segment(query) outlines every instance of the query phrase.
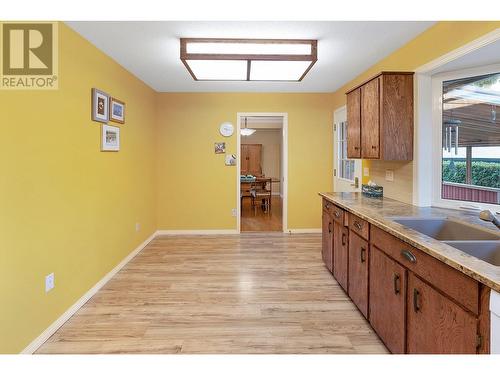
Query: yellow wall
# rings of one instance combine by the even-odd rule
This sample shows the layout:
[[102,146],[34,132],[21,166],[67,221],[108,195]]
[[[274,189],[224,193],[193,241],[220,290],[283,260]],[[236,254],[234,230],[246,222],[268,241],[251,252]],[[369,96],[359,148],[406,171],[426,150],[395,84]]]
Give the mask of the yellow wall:
[[[438,22],[408,43],[387,57],[378,62],[360,75],[343,86],[332,95],[332,104],[335,109],[344,105],[346,101],[345,92],[381,71],[413,71],[420,66],[425,64],[486,34],[500,27],[500,22]],[[370,178],[377,183],[384,186],[384,195],[406,202],[412,203],[412,163],[404,162],[363,161],[363,167],[370,167],[370,177],[362,177],[365,184]],[[385,182],[385,169],[390,169],[394,171],[394,182]]]
[[224,166],[224,154],[214,155],[214,142],[226,141],[226,153],[236,153],[236,135],[226,139],[219,134],[219,124],[227,120],[236,125],[237,112],[288,112],[288,227],[293,229],[306,228],[320,228],[320,200],[316,194],[320,191],[332,191],[332,122],[333,114],[330,94],[279,94],[227,93],[163,93],[158,95],[158,161],[158,226],[160,230],[185,229],[236,229],[236,218],[231,216],[231,209],[236,207],[236,167]]
[[[43,331],[79,298],[156,229],[155,204],[155,92],[133,76],[65,25],[59,24],[59,91],[0,91],[0,299],[0,353],[15,353],[20,351]],[[116,153],[100,153],[100,125],[90,120],[91,87],[97,87],[126,102],[126,124],[121,126],[121,151]],[[44,289],[44,277],[54,271],[56,287],[46,295]],[[135,222],[140,222],[141,230],[136,234]]]

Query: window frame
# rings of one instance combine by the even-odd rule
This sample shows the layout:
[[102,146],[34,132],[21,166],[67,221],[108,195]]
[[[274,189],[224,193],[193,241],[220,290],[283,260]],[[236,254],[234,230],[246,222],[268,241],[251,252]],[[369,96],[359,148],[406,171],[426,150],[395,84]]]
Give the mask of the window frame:
[[437,74],[432,76],[432,182],[432,199],[431,206],[455,209],[462,209],[483,210],[488,209],[496,212],[500,212],[500,204],[493,204],[459,200],[443,199],[441,190],[442,186],[442,88],[443,82],[451,80],[496,73],[500,73],[500,64],[490,65],[448,72]]
[[[336,169],[337,167],[338,174],[337,178],[347,182],[354,183],[356,177],[354,172],[355,170],[355,160],[347,158],[347,154],[345,155],[346,157],[344,158],[341,157],[342,150],[341,143],[347,143],[347,128],[348,124],[346,119],[346,121],[341,121],[338,125],[336,141],[337,145],[337,164]],[[353,180],[341,176],[341,171],[345,171],[340,165],[345,161],[349,161],[352,165],[352,170]],[[342,140],[338,135],[343,135]],[[341,127],[343,127],[343,131],[340,130]]]

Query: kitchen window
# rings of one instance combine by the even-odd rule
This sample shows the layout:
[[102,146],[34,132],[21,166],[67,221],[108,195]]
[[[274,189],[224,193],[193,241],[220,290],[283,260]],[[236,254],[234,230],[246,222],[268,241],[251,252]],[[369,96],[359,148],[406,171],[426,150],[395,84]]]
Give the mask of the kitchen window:
[[438,113],[438,137],[441,142],[439,161],[439,175],[437,179],[436,193],[438,203],[447,202],[451,204],[481,208],[484,206],[495,205],[497,210],[500,203],[500,69],[481,74],[449,74],[441,76],[434,85],[435,93],[439,90]]

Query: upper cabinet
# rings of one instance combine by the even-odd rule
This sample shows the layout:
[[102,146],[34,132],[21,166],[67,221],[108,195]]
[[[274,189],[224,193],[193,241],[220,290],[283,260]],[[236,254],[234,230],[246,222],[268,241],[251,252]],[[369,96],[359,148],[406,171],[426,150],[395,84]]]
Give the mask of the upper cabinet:
[[412,160],[413,156],[413,72],[382,72],[377,76],[347,92],[347,149],[349,158],[356,158],[390,160]]

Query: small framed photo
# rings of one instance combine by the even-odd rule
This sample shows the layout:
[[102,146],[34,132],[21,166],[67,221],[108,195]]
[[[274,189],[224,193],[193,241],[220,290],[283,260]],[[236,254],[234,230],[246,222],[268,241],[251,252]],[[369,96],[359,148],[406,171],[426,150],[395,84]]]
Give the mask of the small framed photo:
[[92,88],[92,120],[104,123],[107,123],[109,120],[109,95],[102,91],[95,88]]
[[125,103],[115,98],[110,98],[110,121],[116,122],[122,124],[126,123],[125,122]]
[[114,126],[104,125],[103,123],[101,133],[102,131],[101,140],[101,151],[120,151],[120,128]]
[[217,154],[221,154],[225,153],[225,142],[216,142],[215,145],[215,153]]

